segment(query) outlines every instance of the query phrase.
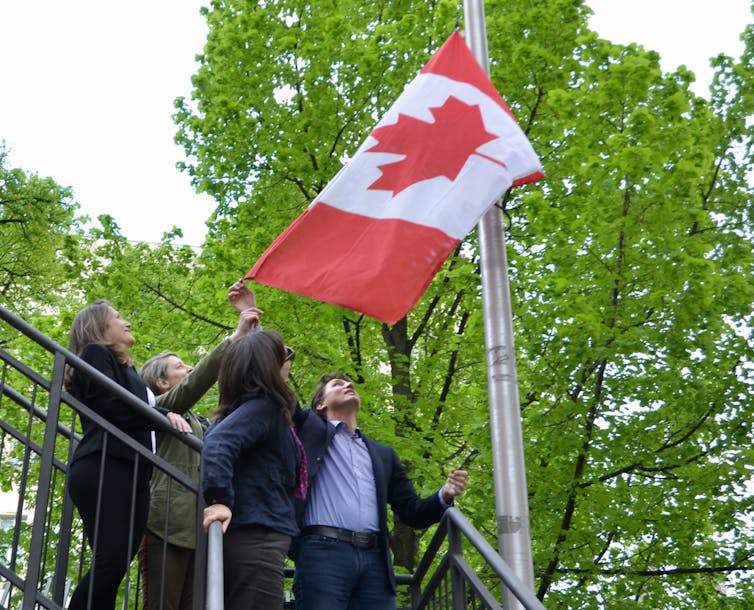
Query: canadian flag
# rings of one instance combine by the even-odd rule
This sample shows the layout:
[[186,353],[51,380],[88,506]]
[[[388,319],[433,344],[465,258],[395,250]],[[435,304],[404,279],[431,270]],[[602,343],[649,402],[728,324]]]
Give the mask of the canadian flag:
[[543,178],[542,167],[526,136],[459,33],[455,31],[408,86],[349,161],[304,212],[268,248],[244,278],[301,295],[353,309],[392,325],[407,314],[419,299],[447,257],[475,225],[484,213],[507,189]]

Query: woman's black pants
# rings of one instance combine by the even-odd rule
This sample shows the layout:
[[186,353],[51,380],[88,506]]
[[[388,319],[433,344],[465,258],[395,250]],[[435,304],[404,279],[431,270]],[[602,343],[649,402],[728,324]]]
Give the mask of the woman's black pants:
[[93,556],[92,566],[78,584],[71,598],[68,610],[106,610],[115,608],[118,589],[137,551],[147,520],[149,508],[149,481],[152,468],[144,461],[130,460],[106,456],[103,465],[101,452],[77,459],[70,467],[68,475],[68,488],[71,498],[81,517]]

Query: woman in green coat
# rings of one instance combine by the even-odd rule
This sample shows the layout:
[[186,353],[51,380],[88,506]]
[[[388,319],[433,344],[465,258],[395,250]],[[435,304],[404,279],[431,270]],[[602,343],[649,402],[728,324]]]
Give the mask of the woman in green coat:
[[[154,468],[150,485],[150,507],[147,525],[139,554],[143,593],[144,609],[191,610],[193,602],[194,551],[196,547],[197,515],[197,495],[173,480],[162,469]],[[158,406],[172,410],[170,417],[182,417],[191,429],[191,433],[201,440],[209,421],[191,410],[216,381],[221,359],[230,344],[258,325],[262,312],[255,307],[254,295],[241,281],[229,288],[229,301],[240,314],[238,326],[232,335],[217,346],[194,367],[185,364],[176,353],[169,352],[153,357],[141,367],[140,376],[155,395]],[[157,434],[157,455],[197,482],[199,477],[200,454],[173,434]]]

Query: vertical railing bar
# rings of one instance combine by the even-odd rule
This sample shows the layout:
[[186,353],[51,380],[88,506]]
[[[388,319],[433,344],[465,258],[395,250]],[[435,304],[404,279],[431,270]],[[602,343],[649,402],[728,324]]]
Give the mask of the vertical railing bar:
[[[55,574],[53,584],[53,588],[52,599],[58,604],[63,605],[68,586],[67,577],[69,558],[69,553],[71,546],[71,539],[74,508],[73,504],[68,494],[66,481],[63,492],[63,500],[61,510],[60,527],[58,537],[58,543],[56,551]],[[82,556],[86,550],[82,549]]]
[[[18,490],[18,496],[15,520],[16,526],[14,530],[13,543],[13,549],[11,563],[11,568],[15,573],[17,566],[16,561],[18,557],[18,552],[21,527],[23,512],[23,506],[26,493],[29,469],[29,465],[31,457],[31,433],[36,392],[36,382],[32,390],[32,394],[29,411],[28,410],[29,417],[27,421],[26,438],[24,445],[24,456],[21,469],[21,479]],[[35,542],[32,537],[32,544]]]
[[167,481],[165,515],[164,514],[162,537],[162,562],[160,568],[160,592],[159,597],[160,601],[159,610],[163,610],[164,606],[165,590],[165,586],[167,578],[166,567],[168,552],[167,548],[168,544],[168,539],[169,517],[171,502],[172,486],[173,480],[168,476]]
[[413,578],[409,586],[409,598],[410,606],[412,609],[416,608],[420,598],[421,592],[421,583],[418,578]]
[[[47,509],[50,501],[50,488],[54,463],[54,451],[60,407],[60,400],[65,364],[65,358],[60,354],[55,355],[47,415],[47,422],[45,428],[39,475],[37,481],[37,500],[34,514],[27,572],[24,589],[22,610],[33,610],[38,588]],[[24,493],[20,493],[20,502],[25,495],[25,488]],[[31,441],[31,425],[28,436]],[[29,448],[27,444],[27,453]]]
[[[69,587],[67,576],[69,560],[69,553],[71,546],[74,507],[68,491],[68,478],[66,469],[63,490],[60,524],[58,535],[58,543],[56,551],[56,564],[52,598],[56,603],[63,605]],[[68,453],[66,465],[70,464],[76,444],[75,436],[76,412],[72,409],[72,417],[68,442]],[[81,555],[85,554],[85,549],[81,550]]]
[[[9,366],[7,362],[3,361],[2,371],[0,375],[0,387],[5,387],[6,381],[6,376]],[[4,393],[0,391],[0,409],[2,409],[2,406]],[[2,458],[2,451],[3,447],[0,444],[0,461]]]
[[465,580],[459,571],[456,566],[457,559],[463,555],[463,547],[460,530],[449,519],[448,526],[448,539],[450,560],[449,565],[451,583],[452,601],[452,606],[453,610],[466,610],[466,592]]
[[[40,571],[41,575],[47,574],[48,562],[51,540],[50,531],[51,533],[54,505],[54,492],[57,479],[57,470],[54,465],[54,444],[53,446],[53,463],[51,471],[51,477],[49,485],[49,490],[48,499],[46,507],[46,515],[43,536],[43,544]],[[49,595],[49,578],[44,580],[45,576],[41,576],[42,582],[48,582],[45,595]]]
[[204,601],[208,596],[206,583],[209,571],[208,560],[208,538],[203,529],[203,511],[205,503],[200,490],[197,488],[196,505],[196,527],[194,562],[193,610],[204,610]]
[[207,588],[206,610],[224,610],[224,605],[223,560],[223,537],[222,526],[219,521],[215,521],[210,525],[208,535],[207,574]]
[[[134,531],[136,512],[136,498],[138,491],[138,482],[140,459],[138,452],[135,452],[134,459],[134,464],[132,484],[132,491],[129,524],[129,535],[127,551],[127,557],[132,557],[133,550],[132,543],[133,536],[131,535]],[[124,607],[127,607],[128,603],[131,572],[129,568],[126,572],[125,580]]]
[[19,493],[16,507],[13,538],[11,552],[10,565],[10,569],[15,572],[17,565],[18,552],[20,548],[20,534],[23,510],[23,495],[19,492]]
[[89,572],[89,577],[87,597],[87,608],[92,610],[92,599],[94,588],[94,582],[96,578],[96,559],[99,534],[99,530],[100,512],[102,508],[102,491],[104,480],[104,469],[108,446],[109,434],[104,430],[103,437],[99,473],[97,488],[97,495],[94,528],[94,538],[91,542],[91,560]]

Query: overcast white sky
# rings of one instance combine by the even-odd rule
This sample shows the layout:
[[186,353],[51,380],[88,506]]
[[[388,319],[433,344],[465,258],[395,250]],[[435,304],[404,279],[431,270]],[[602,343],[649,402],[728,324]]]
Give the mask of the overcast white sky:
[[[176,129],[171,119],[174,98],[190,93],[190,75],[195,71],[194,57],[202,48],[207,30],[198,8],[207,2],[197,0],[0,0],[0,137],[10,149],[10,166],[53,178],[58,183],[72,187],[84,214],[112,214],[129,240],[157,241],[175,225],[184,230],[184,243],[200,245],[206,230],[205,223],[214,206],[210,198],[192,192],[188,177],[174,168],[183,151],[172,142]],[[697,74],[696,92],[704,95],[711,76],[707,60],[721,51],[737,57],[744,48],[738,37],[752,17],[748,0],[586,0],[595,13],[590,25],[603,37],[619,43],[637,42],[660,53],[665,71],[684,63]]]

